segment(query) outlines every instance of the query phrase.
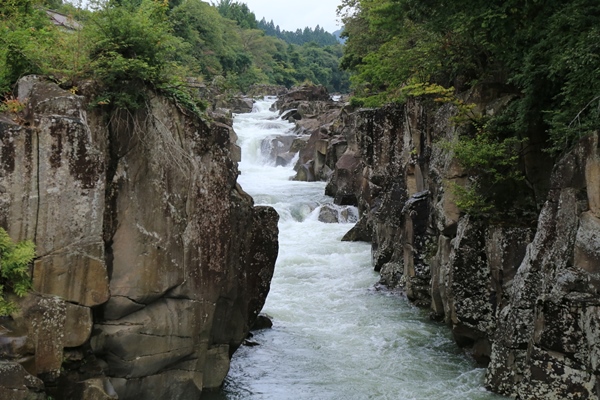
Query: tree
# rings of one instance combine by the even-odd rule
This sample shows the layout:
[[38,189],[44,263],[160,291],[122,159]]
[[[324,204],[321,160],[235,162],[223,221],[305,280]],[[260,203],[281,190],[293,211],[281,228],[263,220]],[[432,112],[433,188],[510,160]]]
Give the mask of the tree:
[[241,28],[248,29],[256,29],[258,24],[254,13],[250,11],[250,10],[246,4],[231,0],[221,0],[214,4],[221,16],[235,21]]

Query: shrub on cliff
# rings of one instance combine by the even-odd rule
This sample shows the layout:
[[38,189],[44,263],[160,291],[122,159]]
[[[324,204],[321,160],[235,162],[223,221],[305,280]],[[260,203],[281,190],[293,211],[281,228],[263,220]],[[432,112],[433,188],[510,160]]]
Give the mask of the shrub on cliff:
[[139,5],[114,1],[99,3],[99,8],[93,15],[86,26],[86,40],[91,43],[90,57],[93,74],[103,85],[105,90],[98,102],[109,103],[116,107],[133,109],[141,107],[144,103],[144,88],[148,86],[156,88],[170,81],[176,74],[174,60],[176,52],[181,46],[181,41],[172,34],[170,24],[167,18],[167,3],[161,3],[151,0],[142,0]]
[[7,92],[20,77],[27,74],[46,73],[51,69],[53,56],[50,52],[53,47],[57,47],[58,38],[52,25],[44,12],[36,8],[37,2],[30,0],[9,0],[0,4],[0,94]]
[[4,316],[14,312],[16,308],[15,304],[5,298],[5,293],[7,289],[19,296],[24,296],[31,287],[31,281],[29,269],[30,264],[35,256],[35,247],[33,243],[29,241],[23,241],[15,244],[4,229],[0,227],[0,316]]

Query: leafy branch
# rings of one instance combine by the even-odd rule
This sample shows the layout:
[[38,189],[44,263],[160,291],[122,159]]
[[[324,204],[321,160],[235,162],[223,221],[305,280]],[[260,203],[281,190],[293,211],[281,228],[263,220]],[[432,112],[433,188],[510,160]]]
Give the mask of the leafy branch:
[[16,305],[12,302],[6,299],[5,293],[8,289],[21,298],[25,296],[31,287],[30,265],[35,256],[35,245],[30,241],[22,241],[15,244],[4,229],[0,227],[0,316],[8,315],[16,311]]

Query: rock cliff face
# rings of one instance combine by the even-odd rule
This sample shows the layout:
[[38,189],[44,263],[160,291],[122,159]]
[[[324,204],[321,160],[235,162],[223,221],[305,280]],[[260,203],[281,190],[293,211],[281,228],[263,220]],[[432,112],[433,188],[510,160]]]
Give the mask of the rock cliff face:
[[487,381],[491,387],[504,394],[523,393],[522,398],[588,399],[599,397],[600,312],[600,148],[597,134],[582,140],[577,147],[559,161],[553,171],[549,195],[539,217],[537,232],[526,253],[509,290],[506,305],[497,313],[498,325],[495,335]]
[[[469,177],[450,152],[435,144],[441,139],[451,139],[457,132],[450,119],[456,112],[453,106],[425,107],[418,100],[410,99],[405,105],[355,110],[347,106],[338,112],[333,122],[329,116],[312,134],[307,143],[316,143],[301,150],[300,158],[302,165],[313,168],[310,175],[314,179],[329,177],[327,191],[337,203],[358,205],[361,219],[344,239],[371,241],[374,268],[381,272],[381,282],[390,287],[401,287],[409,299],[432,310],[432,317],[445,321],[449,325],[458,344],[470,351],[477,360],[488,365],[487,384],[491,390],[523,399],[590,399],[599,397],[600,316],[598,286],[600,275],[600,154],[597,135],[585,139],[556,165],[551,177],[546,158],[529,156],[525,161],[534,194],[548,192],[548,199],[540,213],[537,227],[529,223],[493,223],[465,215],[457,208],[452,186],[465,184]],[[503,100],[493,96],[478,96],[478,111],[492,115]]]
[[[35,77],[20,81],[19,98],[28,105],[19,123],[5,118],[0,121],[0,223],[14,240],[32,239],[37,245],[37,256],[33,270],[34,293],[21,301],[21,314],[2,321],[2,357],[12,362],[4,368],[20,374],[19,365],[45,382],[47,392],[58,399],[157,398],[197,399],[203,389],[219,387],[228,370],[230,357],[243,340],[266,299],[277,253],[277,214],[272,208],[254,207],[252,200],[236,183],[239,152],[232,127],[219,123],[208,124],[184,113],[162,97],[151,96],[146,108],[135,113],[106,113],[99,110],[88,111],[86,96],[78,96]],[[36,378],[28,377],[21,393],[40,391]]]

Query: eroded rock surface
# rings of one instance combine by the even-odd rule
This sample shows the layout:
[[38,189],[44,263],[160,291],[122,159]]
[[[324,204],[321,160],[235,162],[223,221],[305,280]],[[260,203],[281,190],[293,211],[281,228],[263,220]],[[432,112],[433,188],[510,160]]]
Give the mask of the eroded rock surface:
[[198,119],[186,115],[163,98],[152,95],[147,108],[133,113],[87,111],[87,97],[73,94],[37,77],[24,80],[19,95],[28,105],[22,122],[5,118],[0,121],[0,223],[14,240],[32,239],[37,245],[37,255],[33,272],[33,285],[37,294],[21,301],[21,314],[5,324],[1,336],[8,360],[22,363],[28,372],[43,379],[49,392],[57,399],[124,399],[155,398],[197,399],[203,390],[220,386],[229,368],[229,358],[245,338],[266,300],[277,252],[277,214],[271,207],[253,207],[253,201],[236,182],[239,149],[235,144],[235,134],[229,125],[217,121],[210,126]]
[[556,165],[552,176],[550,193],[539,218],[537,232],[513,281],[507,302],[499,312],[499,318],[487,380],[489,386],[503,394],[520,396],[524,398],[572,399],[599,398],[598,386],[600,343],[600,299],[599,295],[600,251],[600,220],[594,213],[594,205],[598,203],[597,176],[590,172],[599,158],[598,134],[585,139]]

